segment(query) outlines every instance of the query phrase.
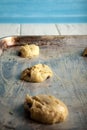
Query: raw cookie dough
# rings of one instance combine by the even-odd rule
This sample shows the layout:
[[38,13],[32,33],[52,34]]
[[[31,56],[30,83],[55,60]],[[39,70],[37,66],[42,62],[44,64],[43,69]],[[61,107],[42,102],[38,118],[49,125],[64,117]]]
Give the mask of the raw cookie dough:
[[83,54],[84,57],[87,57],[87,48],[85,48]]
[[32,58],[38,56],[39,54],[39,46],[33,44],[29,45],[27,44],[28,45],[21,46],[19,53],[22,57],[28,58]]
[[65,104],[61,101],[53,96],[49,95],[39,95],[31,97],[32,96],[27,95],[25,100],[24,107],[27,113],[28,112],[29,114],[31,119],[35,120],[42,123],[50,124],[62,122],[65,120],[68,114],[68,110]]
[[53,74],[51,70],[47,65],[43,64],[38,64],[30,68],[25,69],[22,73],[21,75],[21,79],[29,82],[42,82],[47,79],[51,77],[52,77]]

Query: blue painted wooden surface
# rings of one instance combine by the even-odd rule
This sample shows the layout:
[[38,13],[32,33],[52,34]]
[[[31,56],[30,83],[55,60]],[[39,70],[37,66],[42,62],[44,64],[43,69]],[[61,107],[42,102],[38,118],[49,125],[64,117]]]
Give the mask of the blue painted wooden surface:
[[87,21],[87,0],[0,0],[0,23],[86,23]]

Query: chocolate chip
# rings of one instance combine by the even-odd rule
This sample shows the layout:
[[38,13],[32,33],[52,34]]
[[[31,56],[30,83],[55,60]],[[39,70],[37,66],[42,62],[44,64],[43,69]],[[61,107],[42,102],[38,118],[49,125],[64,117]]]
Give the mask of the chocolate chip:
[[49,79],[51,77],[49,76],[46,78]]
[[21,52],[18,52],[18,56],[21,56],[22,55]]
[[31,73],[30,72],[27,74],[29,78],[30,76],[31,78]]
[[31,103],[27,103],[28,107],[31,108],[32,106],[32,104]]

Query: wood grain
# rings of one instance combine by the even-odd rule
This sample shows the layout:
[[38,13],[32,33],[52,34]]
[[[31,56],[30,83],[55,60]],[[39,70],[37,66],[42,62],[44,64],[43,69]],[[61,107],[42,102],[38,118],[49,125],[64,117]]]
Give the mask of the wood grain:
[[[6,48],[3,53],[0,57],[0,129],[3,130],[13,129],[18,130],[71,130],[82,130],[82,129],[86,130],[87,128],[87,74],[87,57],[82,57],[82,53],[85,47],[87,47],[87,36],[35,36],[37,37],[31,36],[32,37],[27,36],[25,37],[18,37],[19,39],[20,40],[15,43],[20,46],[14,46]],[[31,120],[25,115],[23,107],[24,100],[27,93],[31,95],[31,96],[39,94],[50,94],[55,96],[64,102],[67,106],[69,110],[69,115],[66,121],[62,123],[58,124],[50,125],[45,125],[35,122]],[[36,64],[38,64],[39,63],[43,63],[49,65],[52,69],[55,75],[51,78],[42,83],[33,83],[25,82],[20,80],[20,75],[22,71],[26,68]],[[29,43],[27,44],[33,43],[38,44],[40,47],[40,53],[39,57],[30,60],[28,59],[22,58],[18,56],[18,51],[21,45],[27,43]]]

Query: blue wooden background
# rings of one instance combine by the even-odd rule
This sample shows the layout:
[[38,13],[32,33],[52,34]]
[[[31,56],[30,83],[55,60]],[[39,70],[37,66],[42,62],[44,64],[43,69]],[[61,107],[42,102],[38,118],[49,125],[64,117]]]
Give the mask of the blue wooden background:
[[0,23],[87,23],[87,0],[0,0]]

